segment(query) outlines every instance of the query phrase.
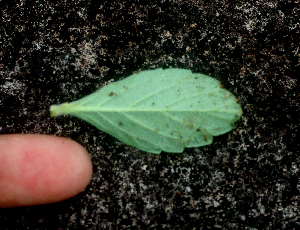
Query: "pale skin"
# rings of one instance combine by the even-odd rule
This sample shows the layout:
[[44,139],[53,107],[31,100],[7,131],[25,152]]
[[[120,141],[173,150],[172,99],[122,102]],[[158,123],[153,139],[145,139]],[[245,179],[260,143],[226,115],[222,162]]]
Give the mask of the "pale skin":
[[56,137],[44,135],[18,134],[0,135],[0,208],[7,208],[23,206],[39,205],[58,202],[69,198],[81,192],[90,182],[92,175],[92,164],[88,154],[84,148],[76,142],[66,138]]

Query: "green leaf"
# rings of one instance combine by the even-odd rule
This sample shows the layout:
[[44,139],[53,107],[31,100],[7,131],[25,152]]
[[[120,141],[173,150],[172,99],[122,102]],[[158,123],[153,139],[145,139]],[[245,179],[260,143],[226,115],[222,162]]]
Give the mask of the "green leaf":
[[242,110],[235,97],[228,91],[222,88],[219,81],[206,75],[193,73],[189,70],[181,69],[155,69],[134,74],[123,80],[105,86],[94,93],[74,102],[50,106],[51,115],[55,116],[63,114],[71,114],[88,122],[103,131],[117,138],[127,144],[152,153],[160,153],[161,151],[178,153],[183,151],[185,147],[197,147],[207,145],[212,143],[213,137],[223,134],[232,130],[234,126],[234,122],[238,120],[242,114]]

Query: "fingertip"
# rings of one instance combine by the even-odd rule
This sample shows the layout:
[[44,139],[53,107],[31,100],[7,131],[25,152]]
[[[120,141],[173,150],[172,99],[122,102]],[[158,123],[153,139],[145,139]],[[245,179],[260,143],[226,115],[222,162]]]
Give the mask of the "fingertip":
[[4,135],[0,136],[0,144],[1,148],[0,157],[0,207],[10,207],[36,205],[58,202],[74,196],[83,190],[90,182],[92,175],[92,163],[86,150],[76,142],[66,138],[43,135],[19,134],[13,134],[9,135]]

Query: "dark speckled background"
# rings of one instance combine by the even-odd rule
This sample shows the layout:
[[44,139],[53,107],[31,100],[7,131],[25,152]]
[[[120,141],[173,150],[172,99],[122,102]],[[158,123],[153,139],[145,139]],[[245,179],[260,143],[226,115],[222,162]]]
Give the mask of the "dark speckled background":
[[[0,8],[0,133],[37,133],[68,137],[87,147],[93,161],[94,173],[91,184],[79,195],[61,203],[32,207],[0,210],[0,229],[230,229],[300,229],[300,192],[299,119],[300,27],[300,2],[283,0],[236,1],[216,0],[204,1],[192,0],[123,1],[75,0],[55,1],[1,0]],[[49,105],[79,99],[112,81],[126,77],[136,72],[160,67],[167,68],[184,68],[209,75],[221,81],[225,88],[235,94],[245,113],[232,132],[216,138],[211,146],[186,150],[181,154],[167,154],[155,155],[137,150],[122,143],[78,119],[67,117],[49,118]]]

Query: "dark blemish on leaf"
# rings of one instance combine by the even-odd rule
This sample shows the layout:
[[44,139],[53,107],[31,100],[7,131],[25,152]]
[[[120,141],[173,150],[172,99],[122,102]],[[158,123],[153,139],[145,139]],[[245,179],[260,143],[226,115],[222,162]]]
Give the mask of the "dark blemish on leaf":
[[223,97],[227,100],[232,96],[225,93],[223,93]]
[[190,129],[194,129],[194,125],[193,124],[189,124],[186,126]]
[[119,125],[122,126],[124,124],[121,122],[119,122]]
[[153,105],[155,105],[154,101],[152,104]]
[[201,128],[199,128],[195,131],[200,132],[201,132]]
[[118,94],[115,94],[117,93],[112,92],[108,94],[110,95],[108,96],[112,96],[111,97]]
[[204,137],[205,142],[208,142],[208,138],[205,134]]
[[195,79],[198,79],[198,77],[195,77]]

